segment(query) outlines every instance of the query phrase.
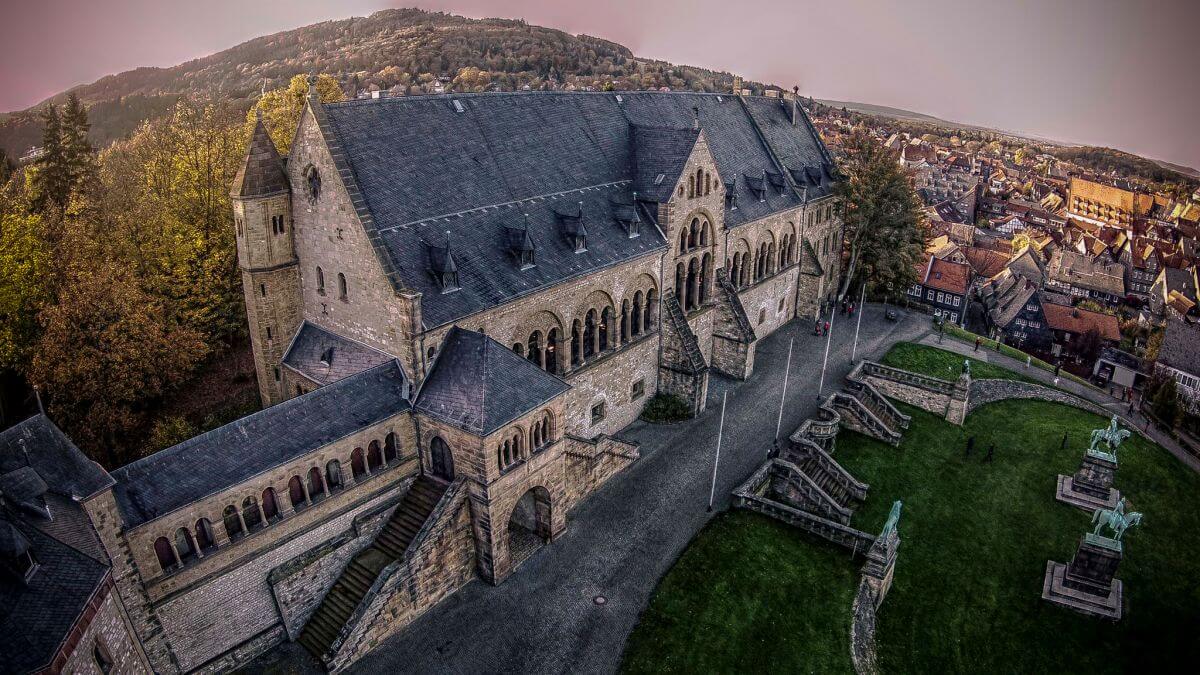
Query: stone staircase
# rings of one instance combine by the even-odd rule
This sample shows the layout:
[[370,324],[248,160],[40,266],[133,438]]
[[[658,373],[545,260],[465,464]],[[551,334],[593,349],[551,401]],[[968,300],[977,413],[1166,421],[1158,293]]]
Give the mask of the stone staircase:
[[839,392],[832,396],[833,405],[841,415],[843,425],[864,434],[895,446],[899,445],[902,438],[901,432],[893,428],[883,419],[861,398],[851,393]]
[[325,657],[372,587],[382,570],[394,561],[402,558],[446,490],[445,484],[421,475],[414,482],[372,544],[353,557],[305,625],[298,642],[320,661]]
[[856,479],[816,443],[804,441],[797,466],[817,484],[820,488],[840,505],[852,511],[864,502],[867,496],[868,486]]
[[910,416],[903,413],[885,396],[878,389],[868,382],[848,379],[844,390],[857,398],[883,422],[892,430],[898,432],[908,428],[911,420]]
[[731,311],[736,330],[740,338],[748,342],[756,339],[756,334],[738,294],[737,290],[732,283],[723,267],[716,271],[716,277],[717,286]]
[[707,366],[697,338],[689,325],[685,314],[673,293],[665,293],[662,298],[661,305],[666,311],[666,316],[669,330],[677,337],[684,357],[682,366],[691,372],[697,372],[705,370]]
[[[843,525],[848,525],[853,515],[853,509],[844,504],[824,489],[822,483],[793,463],[783,460],[775,460],[772,465],[771,476],[771,492],[796,508]],[[822,476],[825,486],[837,488],[828,476]]]

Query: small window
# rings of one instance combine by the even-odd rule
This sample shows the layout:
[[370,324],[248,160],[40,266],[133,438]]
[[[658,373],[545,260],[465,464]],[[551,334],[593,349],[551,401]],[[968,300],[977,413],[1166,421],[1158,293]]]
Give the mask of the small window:
[[631,401],[635,401],[641,398],[644,394],[644,379],[639,379],[632,384],[630,398]]
[[347,281],[344,273],[339,273],[338,276],[339,298],[344,301],[348,301],[348,292]]
[[592,406],[591,411],[591,424],[594,425],[604,420],[606,416],[606,406],[603,401]]
[[778,313],[782,313],[784,310],[785,303],[785,299],[784,298],[780,298],[777,311]]
[[761,325],[765,322],[766,316],[766,310],[761,308],[758,319],[758,324]]
[[243,229],[243,222],[241,218],[238,218],[235,220],[237,236],[240,237],[244,236]]
[[260,283],[260,297],[266,297],[267,293],[265,285],[266,284]]
[[274,367],[274,378],[277,383],[281,380],[281,371],[279,367]]
[[317,290],[318,294],[324,296],[325,294],[325,282],[323,270],[319,265],[316,269],[317,285]]
[[269,325],[266,328],[266,336],[267,340],[271,340],[273,337],[272,329]]
[[104,675],[107,675],[112,672],[114,663],[108,652],[101,643],[97,640],[94,644],[92,652],[92,656],[97,669]]

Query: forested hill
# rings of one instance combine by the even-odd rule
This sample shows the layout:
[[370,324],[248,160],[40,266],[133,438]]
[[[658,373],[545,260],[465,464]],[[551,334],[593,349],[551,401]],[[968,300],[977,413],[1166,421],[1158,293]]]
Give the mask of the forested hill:
[[[218,96],[247,102],[261,90],[282,87],[297,73],[331,73],[341,82],[348,96],[369,86],[429,89],[437,78],[450,77],[453,91],[573,86],[601,88],[612,81],[619,89],[646,89],[666,86],[676,90],[728,90],[733,82],[731,74],[637,58],[628,48],[614,42],[503,19],[473,19],[412,9],[395,9],[355,18],[320,23],[257,38],[218,53],[168,68],[140,68],[107,77],[72,89],[89,108],[92,143],[102,146],[129,133],[143,121],[163,114],[180,95]],[[15,157],[40,141],[40,124],[33,109],[0,116],[0,147]],[[63,102],[67,91],[50,100]]]

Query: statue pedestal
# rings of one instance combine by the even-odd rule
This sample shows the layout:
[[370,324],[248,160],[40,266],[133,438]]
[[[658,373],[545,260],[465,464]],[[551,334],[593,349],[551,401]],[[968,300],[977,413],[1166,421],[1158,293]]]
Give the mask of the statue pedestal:
[[1091,513],[1100,508],[1114,509],[1120,498],[1119,492],[1112,487],[1117,466],[1116,458],[1108,454],[1089,450],[1085,455],[1077,472],[1072,476],[1058,475],[1056,500],[1075,506]]
[[1067,565],[1048,560],[1043,586],[1042,599],[1084,614],[1110,619],[1116,621],[1122,617],[1122,582],[1114,578],[1123,554],[1121,542],[1088,533],[1083,538],[1075,555]]

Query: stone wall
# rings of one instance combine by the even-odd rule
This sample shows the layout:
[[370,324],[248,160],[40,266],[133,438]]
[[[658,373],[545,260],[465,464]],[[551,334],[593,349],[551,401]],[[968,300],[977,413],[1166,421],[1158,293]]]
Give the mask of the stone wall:
[[[1092,402],[1062,390],[1033,383],[1002,379],[983,379],[972,381],[968,411],[972,411],[983,405],[1003,400],[1014,399],[1039,400],[1064,404],[1096,414],[1108,419],[1113,416],[1114,412]],[[1126,427],[1148,439],[1147,435],[1135,425],[1127,425]]]
[[474,578],[475,562],[470,501],[462,479],[452,484],[411,545],[404,559],[396,561],[384,569],[343,631],[334,656],[326,664],[331,672],[340,672],[450,594]]
[[611,437],[604,436],[589,440],[570,436],[566,439],[566,496],[564,508],[568,513],[587,496],[598,489],[616,474],[631,464],[640,456],[637,446]]
[[852,606],[852,617],[850,629],[851,645],[851,656],[854,669],[858,675],[873,675],[878,672],[875,636],[877,616],[875,600],[870,586],[864,577],[860,582]]
[[879,393],[941,416],[953,415],[956,419],[948,420],[961,425],[965,414],[967,389],[955,382],[927,376],[868,361],[860,361],[846,379],[864,382],[874,387]]
[[412,484],[411,478],[398,491],[398,496],[383,502],[376,508],[360,513],[353,521],[351,528],[270,571],[267,579],[281,615],[288,639],[294,640],[298,638],[312,613],[318,608],[326,594],[340,576],[350,559],[372,543]]
[[[247,641],[269,630],[280,640],[286,637],[281,612],[269,580],[271,571],[287,562],[298,558],[351,528],[357,516],[399,498],[398,487],[393,483],[389,488],[320,523],[304,527],[290,538],[274,541],[272,547],[258,554],[157,602],[155,610],[183,670],[188,671],[200,667],[217,657],[238,649]],[[243,650],[240,661],[247,660],[258,654],[257,650]],[[277,640],[273,638],[262,641],[261,650],[268,648]]]
[[293,263],[280,268],[261,271],[242,270],[241,274],[248,321],[248,330],[252,345],[261,400],[264,406],[272,405],[290,397],[283,387],[281,364],[284,353],[302,322],[302,310],[300,306],[300,281],[298,267]]
[[127,619],[120,597],[109,579],[104,582],[86,607],[81,611],[75,627],[68,635],[65,642],[50,667],[50,671],[86,675],[103,675],[94,658],[93,649],[99,650],[112,663],[110,673],[151,673],[151,669]]

